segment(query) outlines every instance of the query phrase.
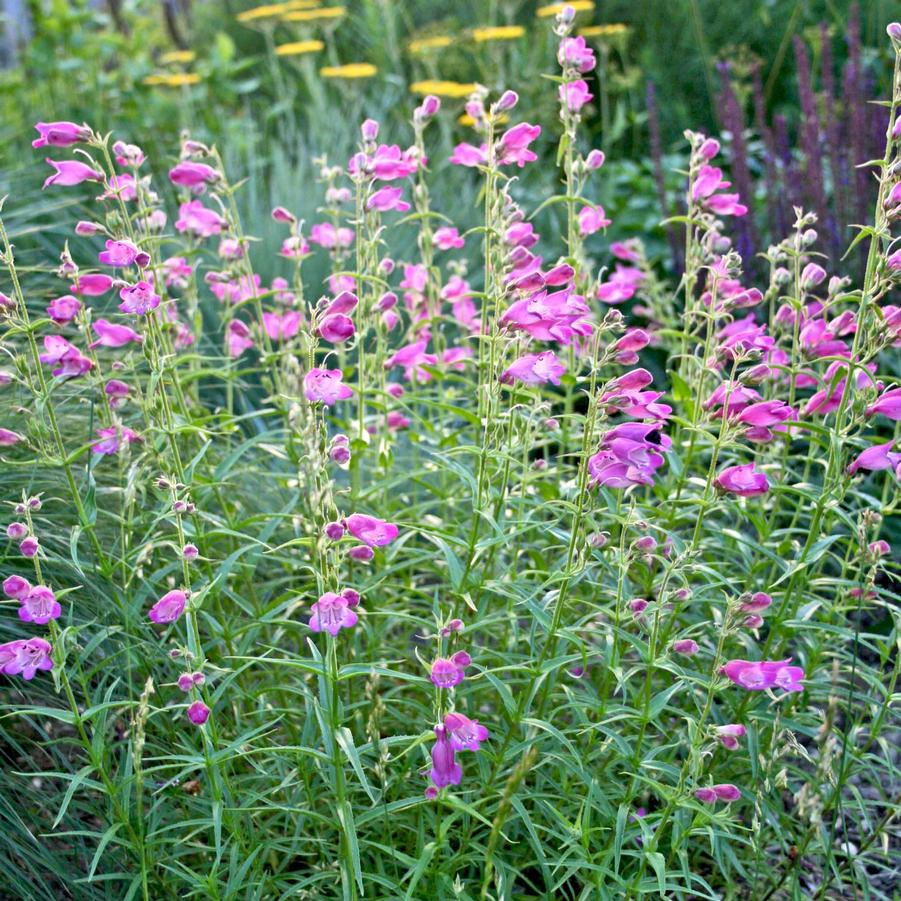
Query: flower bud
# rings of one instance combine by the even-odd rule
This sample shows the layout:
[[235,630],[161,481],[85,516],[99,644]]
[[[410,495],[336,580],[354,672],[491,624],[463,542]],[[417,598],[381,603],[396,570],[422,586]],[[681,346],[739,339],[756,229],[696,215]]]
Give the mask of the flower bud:
[[39,548],[39,542],[37,538],[33,536],[28,536],[19,544],[19,549],[23,556],[27,558],[33,558],[38,554]]
[[187,560],[191,561],[197,558],[199,551],[197,547],[193,544],[189,543],[184,545],[182,552],[183,557]]
[[595,171],[601,168],[605,161],[605,155],[602,150],[592,149],[585,159],[585,168],[590,171]]
[[498,112],[503,112],[511,110],[517,105],[519,98],[517,93],[512,90],[506,90],[501,96],[495,105],[495,110]]
[[361,126],[361,133],[362,137],[365,142],[374,142],[377,140],[379,131],[379,123],[372,119],[366,119]]
[[370,547],[366,545],[359,545],[351,548],[348,552],[350,558],[359,562],[367,563],[373,559],[374,553]]

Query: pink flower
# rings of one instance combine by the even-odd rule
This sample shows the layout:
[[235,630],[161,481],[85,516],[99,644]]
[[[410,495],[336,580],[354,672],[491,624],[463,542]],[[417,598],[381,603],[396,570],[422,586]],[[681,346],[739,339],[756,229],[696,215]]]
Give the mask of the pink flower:
[[742,611],[747,613],[758,614],[764,611],[770,607],[772,603],[772,598],[769,594],[762,592],[755,592],[748,600],[743,602],[740,607]]
[[541,126],[527,123],[520,123],[507,130],[502,136],[497,146],[497,160],[499,165],[515,164],[521,168],[527,163],[537,159],[537,155],[529,149],[529,145],[541,134]]
[[66,378],[82,376],[93,368],[93,362],[82,354],[79,349],[63,338],[55,335],[44,336],[45,353],[40,355],[40,362],[47,364],[60,364],[51,372],[54,376]]
[[722,491],[735,494],[744,497],[750,497],[767,493],[769,489],[769,484],[765,473],[755,471],[755,463],[745,464],[728,467],[720,472],[714,482],[715,486]]
[[90,344],[91,349],[100,346],[118,348],[131,343],[140,343],[144,340],[141,335],[129,327],[112,323],[105,319],[98,319],[92,326],[99,338]]
[[0,428],[0,446],[4,446],[6,447],[13,446],[23,440],[21,435],[11,430],[4,428]]
[[366,544],[355,546],[349,549],[348,556],[359,562],[366,563],[370,562],[374,558],[374,553],[370,547]]
[[150,262],[150,256],[145,252],[138,249],[135,245],[128,241],[122,241],[106,240],[106,250],[101,252],[98,257],[100,264],[116,267],[127,267],[135,264],[140,268],[146,268]]
[[743,409],[737,417],[737,422],[756,427],[767,427],[794,419],[798,416],[793,408],[779,400],[771,400],[751,404]]
[[92,453],[100,455],[114,455],[124,446],[142,440],[133,430],[121,425],[96,430],[97,437],[101,439],[92,445]]
[[381,547],[389,544],[398,536],[398,528],[395,524],[364,514],[355,513],[343,520],[346,530],[355,538],[370,547]]
[[578,113],[593,97],[588,88],[587,84],[584,80],[580,79],[573,82],[561,84],[558,91],[560,101],[571,113]]
[[172,590],[167,593],[154,604],[148,612],[148,616],[151,621],[158,624],[166,624],[174,622],[180,618],[184,611],[187,603],[187,594],[181,590]]
[[367,210],[376,210],[382,212],[392,211],[405,212],[410,209],[410,204],[402,199],[403,192],[403,188],[399,187],[385,186],[373,193],[369,198],[366,205]]
[[182,161],[169,171],[169,178],[172,183],[179,186],[193,189],[218,182],[222,177],[219,172],[206,164],[190,161]]
[[385,363],[386,368],[392,368],[400,365],[404,370],[404,377],[409,381],[427,382],[432,378],[431,374],[423,367],[424,365],[435,366],[438,361],[437,355],[425,352],[429,340],[424,339],[405,346],[396,351]]
[[699,171],[692,188],[692,200],[700,200],[708,197],[720,188],[728,188],[730,183],[723,180],[723,174],[721,169],[707,165],[703,165]]
[[476,752],[480,750],[480,743],[488,739],[489,733],[487,728],[479,724],[478,720],[471,720],[463,714],[454,712],[446,714],[444,720],[444,725],[449,736],[451,746],[456,751],[470,750]]
[[56,171],[44,181],[43,188],[53,185],[64,186],[74,186],[87,181],[102,181],[104,176],[102,172],[94,169],[84,163],[77,161],[57,161],[47,158],[46,162],[52,166]]
[[826,270],[821,266],[815,263],[808,263],[804,268],[801,274],[801,287],[805,290],[810,290],[823,282],[827,275]]
[[227,346],[229,355],[234,358],[238,357],[246,350],[253,347],[253,341],[250,337],[250,331],[246,324],[237,319],[233,319],[229,324],[226,337]]
[[328,314],[320,321],[315,333],[323,339],[331,343],[342,343],[354,335],[355,327],[352,318],[342,314]]
[[351,607],[355,606],[348,597],[330,592],[326,592],[311,607],[313,614],[309,623],[309,628],[315,632],[328,631],[333,637],[337,635],[340,629],[353,627],[358,622],[358,616]]
[[449,160],[452,164],[470,167],[475,167],[487,164],[488,154],[487,144],[482,144],[479,148],[467,143],[460,143],[455,147],[452,155]]
[[303,321],[302,313],[298,311],[289,311],[280,314],[272,312],[263,313],[263,324],[269,338],[274,341],[284,341],[296,336],[299,331]]
[[558,62],[561,67],[567,67],[576,69],[584,74],[594,69],[596,62],[593,50],[587,45],[584,36],[564,38],[560,43],[557,55]]
[[321,402],[326,406],[330,406],[339,400],[347,399],[353,395],[353,390],[342,382],[342,373],[340,369],[328,370],[316,367],[304,376],[304,388],[307,399],[311,402]]
[[848,474],[854,475],[858,470],[877,471],[897,468],[901,462],[901,453],[895,453],[891,452],[896,441],[892,440],[884,444],[871,446],[860,453],[851,463],[848,467]]
[[517,359],[500,377],[500,381],[505,384],[511,384],[515,381],[519,381],[527,385],[536,385],[550,383],[560,385],[560,377],[565,373],[565,367],[553,352],[546,351],[538,354],[527,354]]
[[567,345],[577,336],[587,336],[593,334],[593,328],[589,320],[590,309],[582,296],[565,289],[552,293],[541,291],[511,304],[500,319],[500,326],[522,330],[541,341],[557,341]]
[[672,650],[676,653],[683,654],[689,656],[696,654],[699,650],[699,646],[697,642],[691,639],[683,639],[672,642]]
[[739,747],[739,739],[746,735],[746,728],[740,724],[729,724],[715,728],[717,737],[722,745],[728,750],[733,751]]
[[866,415],[870,416],[876,414],[881,414],[894,421],[901,421],[901,387],[885,390],[870,407],[867,408]]
[[77,298],[72,295],[64,295],[51,301],[47,308],[47,315],[58,325],[64,325],[70,322],[76,317],[82,306],[81,302]]
[[124,141],[116,141],[112,148],[115,155],[116,163],[120,166],[126,167],[139,168],[144,162],[146,158],[144,153],[141,148],[136,145],[123,142]]
[[206,208],[200,200],[195,200],[181,204],[179,208],[179,217],[174,225],[179,232],[187,232],[198,237],[206,238],[220,233],[227,224],[221,216],[213,210]]
[[617,265],[613,273],[604,284],[599,285],[597,292],[598,299],[609,304],[619,304],[632,298],[645,278],[644,274],[640,269]]
[[352,229],[346,228],[335,228],[331,223],[325,222],[312,225],[309,241],[327,249],[338,247],[348,247],[353,243],[354,233]]
[[343,314],[347,314],[353,312],[357,307],[359,302],[357,296],[350,291],[341,291],[335,298],[328,303],[325,311],[326,315]]
[[584,237],[595,233],[601,229],[605,228],[611,224],[611,220],[606,218],[604,209],[600,206],[585,206],[580,211],[578,215],[578,221],[580,232]]
[[463,248],[465,243],[464,238],[460,236],[457,228],[451,227],[441,227],[436,230],[433,236],[434,243],[440,249],[444,251]]
[[281,256],[291,259],[301,259],[307,255],[310,251],[309,244],[303,236],[299,235],[293,235],[283,240],[280,252]]
[[[6,578],[3,582],[2,586],[4,594],[8,597],[18,600],[23,600],[32,589],[30,582],[23,577],[17,575],[13,575]],[[11,539],[14,536],[10,535]]]
[[45,586],[34,586],[26,596],[20,599],[22,605],[19,609],[18,614],[21,620],[39,625],[43,625],[54,619],[58,619],[61,614],[61,607],[51,589]]
[[85,126],[79,126],[74,123],[66,121],[59,121],[48,123],[40,122],[36,123],[35,128],[39,133],[39,137],[32,142],[32,147],[37,148],[48,146],[65,147],[88,140],[91,136],[91,130]]
[[638,484],[652,485],[654,472],[665,462],[662,453],[671,448],[671,439],[660,433],[658,443],[650,439],[662,428],[659,422],[648,423],[626,422],[615,427],[606,433],[596,454],[589,458],[588,467],[592,486],[605,486],[613,488],[623,488]]
[[715,214],[721,216],[733,216],[740,217],[746,215],[748,211],[748,207],[740,203],[740,195],[736,193],[730,194],[715,194],[707,198],[706,203],[707,207]]
[[123,302],[117,307],[122,312],[139,315],[143,315],[158,307],[161,301],[160,296],[155,293],[151,284],[142,280],[133,285],[127,285],[120,290],[119,295]]
[[738,659],[730,661],[721,668],[720,672],[738,686],[752,691],[765,690],[775,686],[790,692],[798,692],[804,690],[799,681],[805,677],[802,667],[790,666],[791,658],[781,661],[764,661],[754,662]]
[[178,256],[172,256],[163,261],[162,265],[165,276],[165,282],[167,287],[174,286],[178,288],[183,289],[187,287],[189,279],[193,272],[193,268],[188,262],[186,258]]
[[459,785],[462,779],[462,769],[455,759],[455,751],[448,738],[446,726],[439,724],[434,727],[436,741],[431,752],[432,767],[430,773],[430,777],[436,789],[440,789],[451,785]]
[[106,293],[112,288],[114,280],[108,275],[101,273],[95,273],[93,274],[85,274],[80,276],[77,283],[70,286],[70,292],[84,296],[99,296]]
[[26,681],[32,680],[37,671],[47,671],[53,668],[51,657],[52,647],[50,643],[43,639],[35,637],[27,640],[17,640],[0,645],[0,671],[8,675],[21,674]]
[[109,180],[109,189],[98,199],[105,200],[118,197],[124,202],[129,202],[135,200],[137,196],[137,192],[134,178],[131,174],[125,173],[112,175]]
[[211,711],[204,702],[197,700],[190,705],[187,709],[187,715],[189,719],[194,725],[201,726],[205,724],[209,717]]
[[459,651],[450,658],[438,658],[433,662],[430,672],[430,679],[438,688],[450,689],[464,680],[466,667],[471,663],[471,656],[464,651]]
[[718,784],[708,788],[700,788],[695,791],[695,797],[702,802],[711,804],[716,802],[717,800],[729,802],[737,800],[741,797],[741,792],[735,785],[726,783],[727,784]]

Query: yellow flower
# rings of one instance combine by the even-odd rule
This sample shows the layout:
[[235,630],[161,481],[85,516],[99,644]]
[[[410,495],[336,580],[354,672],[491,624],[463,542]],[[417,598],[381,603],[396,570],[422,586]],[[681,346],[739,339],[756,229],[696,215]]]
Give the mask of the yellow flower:
[[[472,127],[476,125],[476,121],[473,117],[466,113],[465,113],[458,117],[458,123],[467,127]],[[509,121],[509,117],[503,113],[498,113],[492,120],[497,124],[504,124]]]
[[302,10],[311,9],[319,6],[320,0],[289,0],[281,5],[287,11]]
[[578,30],[578,35],[585,37],[610,37],[626,33],[630,30],[627,25],[620,23],[614,23],[610,24],[589,26]]
[[281,3],[258,6],[240,13],[236,16],[236,20],[241,23],[245,23],[276,17],[286,12],[289,7],[288,3]]
[[377,72],[377,68],[373,65],[369,63],[352,63],[339,66],[328,66],[320,69],[320,75],[325,78],[354,79],[373,77]]
[[411,41],[408,45],[408,50],[412,53],[416,54],[425,52],[429,50],[443,48],[448,46],[455,40],[449,36],[434,36],[432,37],[424,38]]
[[144,85],[155,86],[180,87],[198,84],[201,80],[199,75],[195,73],[160,73],[147,76],[143,80]]
[[189,63],[195,60],[196,56],[196,52],[189,50],[178,50],[165,53],[160,57],[161,64],[176,64],[180,63],[185,64]]
[[346,12],[345,7],[325,7],[325,8],[302,10],[286,12],[281,19],[286,22],[308,22],[320,19],[336,19],[344,16]]
[[462,83],[451,81],[427,80],[413,83],[408,87],[412,93],[424,95],[432,94],[450,98],[461,98],[468,97],[476,88],[475,83]]
[[516,25],[512,26],[506,26],[479,28],[473,30],[473,38],[478,43],[499,40],[512,40],[520,38],[525,34],[525,29],[521,26]]
[[292,56],[299,55],[321,51],[324,47],[324,43],[320,40],[307,40],[279,45],[274,49],[277,56]]
[[570,2],[560,2],[541,7],[536,11],[536,15],[540,18],[545,18],[558,15],[564,8],[568,6],[572,7],[575,12],[589,11],[594,9],[595,3],[590,0],[570,0]]

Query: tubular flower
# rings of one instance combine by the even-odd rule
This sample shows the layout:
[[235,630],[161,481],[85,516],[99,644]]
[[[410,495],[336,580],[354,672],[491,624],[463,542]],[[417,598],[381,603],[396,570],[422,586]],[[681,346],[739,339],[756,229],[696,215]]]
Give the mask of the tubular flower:
[[434,727],[436,740],[431,752],[432,766],[430,773],[430,777],[436,789],[440,789],[452,785],[459,785],[462,779],[462,769],[455,759],[455,751],[449,739],[445,725],[439,724]]
[[369,547],[381,547],[389,544],[398,536],[398,529],[396,525],[366,514],[355,513],[343,520],[344,527],[353,537]]
[[754,463],[745,464],[728,467],[720,472],[713,483],[721,491],[744,497],[750,497],[767,493],[769,489],[769,483],[765,473],[756,471]]
[[26,681],[32,680],[37,671],[47,671],[53,668],[51,656],[52,652],[52,647],[50,643],[40,637],[34,637],[30,639],[23,639],[0,644],[0,672],[9,675],[21,674]]
[[721,668],[720,672],[731,680],[734,684],[751,691],[765,690],[774,687],[781,688],[788,692],[799,692],[804,689],[800,682],[804,677],[803,668],[796,666],[790,666],[791,658],[781,661],[762,661],[754,662],[738,659],[730,661]]
[[154,604],[148,613],[148,618],[153,622],[159,624],[166,624],[174,622],[180,618],[184,611],[187,603],[187,594],[181,590],[174,590],[167,593]]
[[315,632],[328,631],[333,637],[337,635],[340,629],[353,627],[358,622],[358,617],[353,608],[359,604],[359,595],[355,592],[349,595],[346,591],[340,595],[332,592],[326,592],[311,606],[312,614],[309,624],[310,629]]

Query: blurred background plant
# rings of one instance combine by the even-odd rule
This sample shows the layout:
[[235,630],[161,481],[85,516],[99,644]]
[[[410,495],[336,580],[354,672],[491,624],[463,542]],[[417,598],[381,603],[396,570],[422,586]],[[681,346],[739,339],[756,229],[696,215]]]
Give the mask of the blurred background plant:
[[[314,174],[312,160],[326,132],[335,158],[351,152],[356,124],[368,114],[400,129],[417,93],[443,94],[441,164],[454,144],[472,136],[461,107],[474,81],[498,90],[516,82],[537,119],[554,115],[542,76],[555,49],[547,22],[557,6],[512,0],[455,3],[451,8],[427,2],[296,0],[254,7],[234,0],[192,4],[191,0],[73,0],[5,0],[4,39],[0,54],[0,192],[23,179],[20,167],[37,165],[26,151],[34,118],[83,120],[124,135],[140,120],[150,159],[171,158],[174,124],[220,146],[228,162],[251,179],[242,211],[265,238],[270,197],[294,198],[303,213],[313,215],[302,188]],[[892,14],[888,0],[870,2],[767,0],[735,6],[704,0],[579,2],[577,28],[596,50],[599,61],[594,103],[584,118],[589,132],[610,159],[607,201],[616,223],[611,240],[654,232],[651,254],[669,269],[680,265],[678,246],[655,224],[679,210],[682,181],[673,155],[686,125],[724,134],[735,185],[752,203],[753,215],[744,220],[737,240],[747,259],[786,232],[796,204],[815,210],[828,231],[830,255],[837,260],[872,201],[872,179],[855,165],[873,157],[884,130],[884,109],[866,102],[885,93],[887,76],[876,60],[881,26]],[[54,208],[42,199],[27,196],[13,213],[14,236],[52,228]],[[649,206],[644,187],[656,180],[658,206]],[[546,166],[526,177],[554,178]]]

